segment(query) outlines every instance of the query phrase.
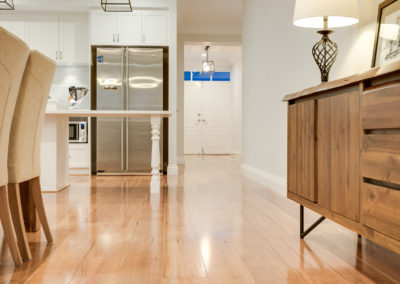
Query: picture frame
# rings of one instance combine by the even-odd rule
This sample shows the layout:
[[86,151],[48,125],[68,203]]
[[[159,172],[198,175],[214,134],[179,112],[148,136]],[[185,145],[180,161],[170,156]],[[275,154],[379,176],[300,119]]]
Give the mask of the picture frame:
[[400,61],[400,0],[386,0],[379,5],[378,9],[377,26],[376,30],[373,54],[372,62],[371,67],[376,67],[391,63],[391,62]]

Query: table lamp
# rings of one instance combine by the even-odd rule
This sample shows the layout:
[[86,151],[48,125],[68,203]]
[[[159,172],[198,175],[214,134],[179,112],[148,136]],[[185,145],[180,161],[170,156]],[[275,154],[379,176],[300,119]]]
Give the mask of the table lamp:
[[330,39],[328,35],[334,32],[329,29],[352,25],[358,23],[358,0],[296,0],[294,15],[294,25],[302,27],[321,29],[317,32],[322,35],[321,40],[315,44],[312,50],[313,57],[321,72],[321,82],[327,82],[329,78],[329,72],[336,59],[338,52],[338,46]]

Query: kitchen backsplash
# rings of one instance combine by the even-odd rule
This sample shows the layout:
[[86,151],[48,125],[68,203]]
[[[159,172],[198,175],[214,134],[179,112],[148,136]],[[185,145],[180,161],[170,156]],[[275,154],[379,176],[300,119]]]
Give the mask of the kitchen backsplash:
[[[51,99],[55,100],[59,100],[67,102],[69,94],[68,88],[71,86],[89,88],[89,93],[90,93],[90,69],[89,65],[58,65],[54,76],[53,83],[51,88],[50,95]],[[79,107],[80,108],[90,109],[90,94],[88,94],[85,100]]]

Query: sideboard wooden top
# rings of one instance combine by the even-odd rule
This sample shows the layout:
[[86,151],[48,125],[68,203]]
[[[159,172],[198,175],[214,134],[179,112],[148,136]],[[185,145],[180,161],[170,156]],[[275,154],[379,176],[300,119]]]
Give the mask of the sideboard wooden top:
[[400,61],[398,62],[394,62],[380,67],[376,67],[362,73],[353,75],[351,76],[332,81],[320,84],[316,86],[308,88],[298,92],[286,95],[283,99],[284,102],[309,96],[318,93],[334,89],[353,84],[369,79],[387,74],[398,71],[400,71]]

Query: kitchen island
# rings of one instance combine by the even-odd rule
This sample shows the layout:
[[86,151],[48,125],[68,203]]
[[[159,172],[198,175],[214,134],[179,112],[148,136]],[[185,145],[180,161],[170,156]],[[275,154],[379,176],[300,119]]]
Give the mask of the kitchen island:
[[150,189],[151,193],[158,193],[160,190],[160,132],[161,118],[168,118],[173,114],[168,111],[124,111],[88,110],[46,110],[46,117],[43,131],[41,151],[41,178],[42,190],[46,192],[56,192],[63,189],[69,185],[69,168],[68,163],[69,159],[68,146],[69,140],[68,129],[69,117],[124,117],[128,118],[137,117],[148,117],[152,127],[152,136],[151,140],[152,146],[151,165],[152,169],[151,173],[152,175]]

